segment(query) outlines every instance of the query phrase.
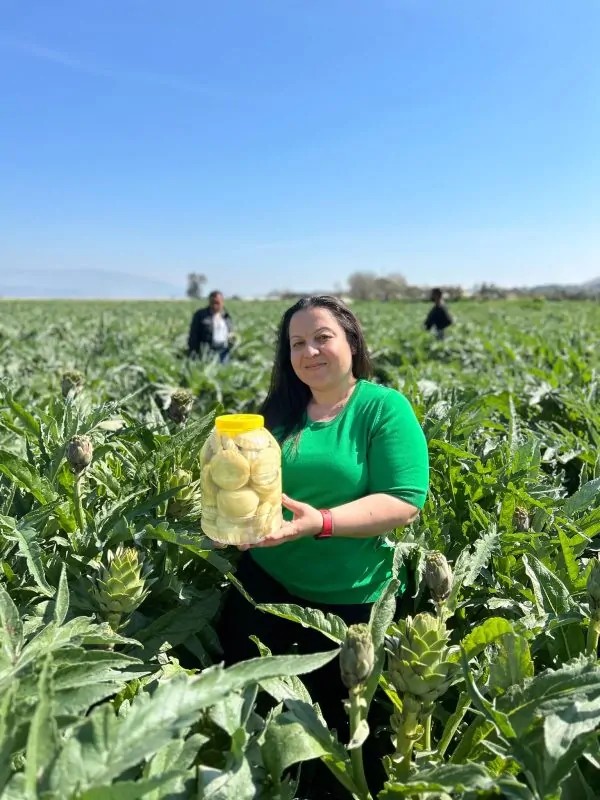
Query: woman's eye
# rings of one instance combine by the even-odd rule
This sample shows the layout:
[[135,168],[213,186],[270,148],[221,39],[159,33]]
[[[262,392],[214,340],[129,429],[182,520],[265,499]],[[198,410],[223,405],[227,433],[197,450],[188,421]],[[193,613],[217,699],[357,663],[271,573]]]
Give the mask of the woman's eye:
[[297,341],[292,344],[292,348],[295,349],[299,349],[299,347],[302,347],[303,343],[299,341]]

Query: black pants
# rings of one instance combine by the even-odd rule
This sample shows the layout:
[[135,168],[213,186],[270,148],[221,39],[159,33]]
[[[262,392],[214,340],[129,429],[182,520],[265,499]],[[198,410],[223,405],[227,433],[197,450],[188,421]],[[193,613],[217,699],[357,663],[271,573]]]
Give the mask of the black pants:
[[[335,643],[317,631],[305,628],[298,624],[255,609],[233,586],[228,591],[218,629],[227,665],[259,656],[257,646],[247,637],[255,635],[277,655],[295,652],[304,654],[324,651],[335,648]],[[243,554],[235,575],[254,600],[259,603],[292,603],[319,609],[340,616],[348,625],[361,622],[368,622],[372,604],[332,605],[306,601],[293,595],[257,565],[248,553]],[[318,702],[329,727],[336,730],[340,741],[346,745],[349,740],[349,724],[342,702],[349,695],[341,680],[339,662],[336,658],[323,667],[309,674],[301,676],[314,702]],[[375,731],[378,724],[387,724],[386,714],[377,714],[374,703],[369,720],[372,732],[363,749],[367,778],[375,784],[373,790],[385,780],[380,758],[392,749],[388,733],[376,738]],[[316,780],[323,789],[316,797],[326,797],[323,781],[329,784],[328,775],[321,772]],[[403,611],[401,598],[399,598],[396,616]]]

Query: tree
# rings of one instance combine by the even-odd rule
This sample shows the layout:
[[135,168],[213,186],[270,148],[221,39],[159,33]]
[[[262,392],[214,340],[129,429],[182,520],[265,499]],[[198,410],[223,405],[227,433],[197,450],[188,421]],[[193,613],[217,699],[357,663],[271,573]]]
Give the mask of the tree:
[[356,272],[348,277],[349,294],[353,299],[362,300],[370,300],[377,299],[385,301],[394,300],[404,296],[407,286],[406,279],[402,275],[395,273],[385,276],[378,276],[371,272]]
[[203,288],[206,283],[207,279],[204,274],[196,273],[189,273],[187,277],[188,279],[188,284],[186,292],[187,297],[191,299],[198,299],[202,297]]
[[395,300],[404,296],[407,285],[406,279],[401,275],[395,273],[390,275],[376,278],[374,282],[375,298],[385,301]]
[[348,279],[349,295],[356,300],[368,300],[373,299],[375,292],[375,288],[376,274],[369,272],[357,272],[350,275]]

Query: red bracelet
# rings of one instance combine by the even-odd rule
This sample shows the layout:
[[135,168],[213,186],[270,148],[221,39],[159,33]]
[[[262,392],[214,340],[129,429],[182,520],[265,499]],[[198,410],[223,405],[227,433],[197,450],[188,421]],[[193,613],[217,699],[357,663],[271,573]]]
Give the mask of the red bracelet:
[[315,539],[320,539],[332,537],[334,528],[333,524],[333,520],[331,511],[327,509],[319,509],[322,516],[323,520],[321,531],[314,536]]

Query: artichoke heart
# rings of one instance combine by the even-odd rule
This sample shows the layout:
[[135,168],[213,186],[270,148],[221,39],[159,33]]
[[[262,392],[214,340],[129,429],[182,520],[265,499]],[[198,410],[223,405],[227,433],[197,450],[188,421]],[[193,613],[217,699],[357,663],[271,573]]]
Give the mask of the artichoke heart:
[[203,505],[201,515],[201,521],[203,522],[206,520],[212,523],[216,523],[217,513],[217,505]]
[[226,544],[252,543],[279,530],[283,522],[281,503],[282,497],[281,451],[277,439],[264,427],[244,431],[242,426],[222,426],[216,425],[203,443],[199,456],[200,480],[195,483],[191,482],[189,488],[199,485],[202,506],[200,523],[205,534],[216,541]]
[[216,521],[210,521],[204,518],[201,523],[201,528],[204,534],[211,539],[219,541],[219,533]]
[[216,523],[216,530],[218,541],[225,542],[235,545],[255,540],[252,531],[252,519],[243,520],[237,519],[232,521],[231,519],[225,517],[219,516]]
[[250,475],[250,467],[246,459],[236,450],[224,449],[216,454],[210,463],[210,474],[215,484],[222,489],[230,491],[239,489],[247,483]]
[[234,441],[237,446],[243,450],[256,451],[267,449],[273,446],[273,437],[266,429],[262,428],[241,433],[236,436]]
[[202,469],[201,478],[201,490],[203,503],[212,506],[216,506],[216,501],[218,489],[211,476],[210,469],[210,464],[206,464]]
[[262,537],[275,533],[280,529],[283,523],[283,520],[280,506],[271,506],[270,512],[266,515],[261,515],[261,508],[270,504],[265,502],[260,508],[255,522],[255,532],[257,536]]
[[256,514],[257,517],[265,518],[268,517],[271,513],[273,509],[273,505],[270,501],[266,501],[259,504]]
[[272,483],[265,486],[259,486],[251,483],[250,486],[257,494],[260,498],[262,502],[269,502],[273,504],[281,505],[281,483],[280,476],[277,476],[276,480]]
[[205,440],[201,448],[199,457],[201,466],[207,464],[221,448],[221,444],[219,438],[214,429],[213,429]]
[[271,532],[270,528],[272,520],[272,516],[275,509],[272,503],[268,501],[260,503],[256,513],[254,529],[257,536],[262,537],[267,535]]
[[252,462],[250,466],[252,481],[256,486],[264,487],[273,484],[278,478],[280,470],[280,464],[281,458],[279,452],[273,448],[270,448],[261,452]]
[[259,501],[258,495],[248,487],[241,489],[229,491],[224,490],[219,492],[217,496],[217,504],[219,515],[230,519],[250,517],[254,515],[258,507]]
[[268,533],[271,534],[275,533],[280,530],[283,524],[283,518],[281,508],[275,508],[269,518],[268,525]]
[[215,538],[217,535],[217,510],[216,506],[210,505],[203,505],[201,513],[200,526],[204,533],[211,538]]

